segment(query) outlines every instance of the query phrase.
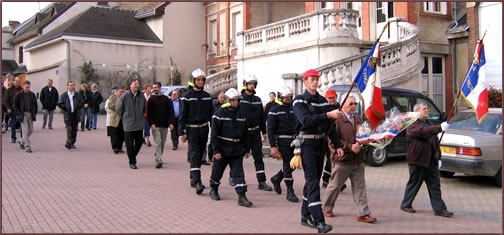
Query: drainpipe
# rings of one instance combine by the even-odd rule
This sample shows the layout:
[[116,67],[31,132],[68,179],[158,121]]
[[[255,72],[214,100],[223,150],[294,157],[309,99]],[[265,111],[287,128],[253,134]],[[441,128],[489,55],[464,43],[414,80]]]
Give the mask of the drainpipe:
[[62,40],[67,44],[67,65],[68,73],[67,82],[71,81],[71,59],[70,54],[71,46],[70,41],[69,41],[65,39]]
[[[453,87],[453,97],[456,97],[458,91],[457,78],[457,72],[456,53],[456,38],[455,38],[451,40],[452,48],[452,65],[453,73],[452,71]],[[457,112],[456,107],[456,103],[455,106],[455,113]]]
[[267,24],[270,24],[271,22],[271,2],[267,1],[269,2],[266,2],[267,12]]

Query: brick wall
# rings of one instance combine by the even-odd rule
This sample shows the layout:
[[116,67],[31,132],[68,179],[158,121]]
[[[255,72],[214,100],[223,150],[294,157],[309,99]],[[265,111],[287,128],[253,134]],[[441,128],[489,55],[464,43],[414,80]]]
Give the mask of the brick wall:
[[477,4],[473,7],[469,7],[466,9],[467,13],[467,24],[470,28],[469,30],[468,55],[467,59],[468,63],[468,66],[472,61],[472,59],[476,45],[476,42],[479,38],[478,16],[478,11]]

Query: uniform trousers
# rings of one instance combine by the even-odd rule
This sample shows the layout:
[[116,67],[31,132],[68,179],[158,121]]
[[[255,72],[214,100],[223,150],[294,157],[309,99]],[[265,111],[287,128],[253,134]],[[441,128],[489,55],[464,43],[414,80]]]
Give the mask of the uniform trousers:
[[275,177],[281,180],[283,179],[285,183],[288,187],[292,186],[294,181],[293,182],[292,172],[295,170],[290,167],[290,162],[293,156],[293,152],[294,148],[287,145],[279,145],[278,147],[280,152],[282,156],[282,169],[273,177]]
[[214,159],[212,166],[212,171],[210,179],[210,187],[217,190],[220,184],[220,180],[221,180],[225,169],[228,164],[232,173],[234,182],[236,183],[235,190],[237,194],[243,193],[247,191],[247,186],[244,179],[243,162],[243,156],[225,156],[224,154],[220,160]]
[[201,183],[201,170],[200,170],[202,162],[202,154],[204,153],[208,139],[208,125],[203,127],[195,128],[188,128],[187,132],[189,149],[190,161],[190,178],[192,184]]
[[[249,131],[247,140],[250,147],[252,151],[252,154],[256,171],[256,177],[258,181],[259,182],[266,181],[265,169],[264,164],[262,150],[262,146],[261,135],[259,131],[256,130],[252,132]],[[231,175],[234,180],[234,175],[231,174]]]
[[327,145],[327,141],[321,140],[309,140],[305,139],[301,147],[302,161],[302,166],[304,171],[305,183],[303,190],[303,201],[301,211],[302,216],[311,216],[315,223],[325,222],[321,207],[322,203],[320,197],[320,179],[323,171],[324,155],[325,152],[323,146]]

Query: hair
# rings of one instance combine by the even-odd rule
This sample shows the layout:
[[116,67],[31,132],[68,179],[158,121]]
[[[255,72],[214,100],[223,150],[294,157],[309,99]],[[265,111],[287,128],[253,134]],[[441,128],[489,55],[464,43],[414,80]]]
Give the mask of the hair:
[[426,104],[422,102],[419,102],[415,104],[413,108],[414,113],[415,112],[419,110],[422,106],[427,106]]
[[178,88],[176,89],[175,89],[169,93],[172,94],[174,93],[172,92],[176,92],[175,91],[179,93],[180,93]]
[[153,85],[157,85],[160,89],[162,86],[163,85],[159,82],[154,82]]
[[73,81],[68,81],[67,84],[67,86],[71,84],[71,83],[75,84],[75,82]]
[[47,80],[53,82],[53,80],[51,79],[49,79]]
[[273,95],[272,94],[276,97],[276,96],[275,92],[270,92],[269,95]]
[[85,83],[84,83],[80,84],[81,89],[83,86],[85,90],[88,90],[88,85]]
[[[143,88],[144,88],[145,91],[148,87],[152,87],[151,86],[150,84],[146,84],[146,86],[145,84]],[[130,82],[130,84],[131,84],[131,83]]]
[[225,92],[224,91],[220,91],[218,95],[218,96],[222,94],[225,95]]
[[98,84],[94,83],[90,86],[93,87],[97,87],[97,85]]
[[31,82],[29,80],[25,80],[24,83],[24,85],[31,85]]
[[9,81],[8,84],[7,88],[8,86],[8,88],[12,86],[14,86],[14,81]]

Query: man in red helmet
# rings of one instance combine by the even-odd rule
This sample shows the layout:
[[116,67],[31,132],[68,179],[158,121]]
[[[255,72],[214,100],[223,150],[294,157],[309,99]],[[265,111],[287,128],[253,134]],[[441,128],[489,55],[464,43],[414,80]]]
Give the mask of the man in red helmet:
[[327,145],[327,140],[326,135],[328,135],[334,145],[337,155],[341,157],[343,152],[339,134],[330,124],[335,119],[344,115],[341,111],[337,110],[330,111],[330,107],[326,99],[317,92],[319,74],[315,69],[310,69],[304,73],[303,80],[306,90],[303,94],[296,96],[293,103],[293,109],[297,120],[296,127],[299,137],[303,140],[301,146],[302,168],[303,166],[305,177],[305,185],[303,191],[303,202],[301,210],[301,224],[312,228],[316,228],[319,233],[326,233],[332,230],[332,226],[325,223],[323,212],[321,207],[322,203],[320,199],[320,180],[323,168],[325,150]]

